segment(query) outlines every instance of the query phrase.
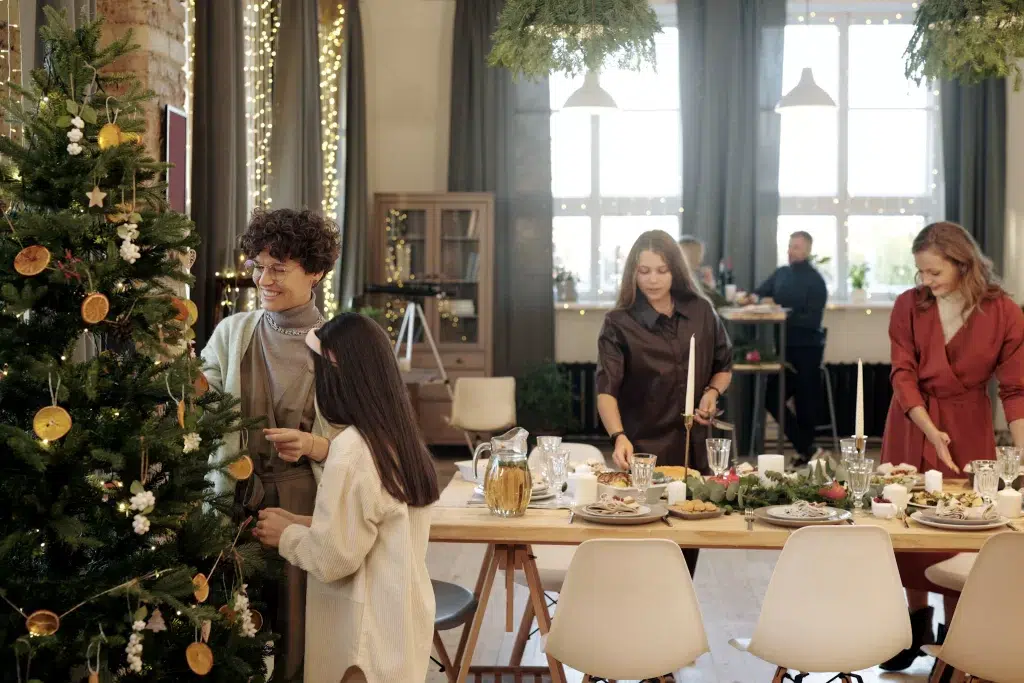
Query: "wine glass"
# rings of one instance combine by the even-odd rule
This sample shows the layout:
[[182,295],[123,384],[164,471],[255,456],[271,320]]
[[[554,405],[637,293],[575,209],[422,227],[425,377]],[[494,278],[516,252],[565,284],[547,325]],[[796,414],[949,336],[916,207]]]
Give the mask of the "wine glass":
[[853,500],[855,511],[859,511],[863,509],[864,505],[863,499],[869,489],[873,467],[873,461],[864,459],[850,461],[847,466],[847,480]]
[[552,475],[550,463],[550,455],[558,450],[561,446],[562,437],[546,435],[537,437],[537,442],[540,449],[540,471],[551,484]]
[[633,487],[638,490],[638,503],[642,504],[647,502],[647,491],[650,487],[652,483],[654,470],[656,465],[657,456],[650,454],[634,453],[632,457],[630,468]]
[[1020,475],[1020,468],[1023,448],[1010,446],[1012,447],[1001,447],[997,448],[997,458],[999,474],[1003,481],[1006,488],[1011,488],[1012,482],[1016,480]]
[[1000,477],[999,470],[999,461],[995,460],[976,460],[971,463],[972,470],[974,474],[974,490],[988,502],[992,502],[998,490],[998,485]]
[[568,467],[570,460],[570,451],[567,449],[558,449],[548,453],[548,461],[551,483],[556,492],[555,505],[560,507],[564,502],[563,490],[568,478]]
[[706,442],[709,466],[716,477],[721,477],[728,470],[731,452],[731,440],[720,438],[708,438]]

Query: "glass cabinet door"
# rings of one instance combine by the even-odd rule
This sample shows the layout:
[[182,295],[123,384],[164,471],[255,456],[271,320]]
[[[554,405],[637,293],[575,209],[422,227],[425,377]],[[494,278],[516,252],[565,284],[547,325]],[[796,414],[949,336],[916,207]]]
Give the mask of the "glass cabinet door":
[[427,234],[428,212],[422,209],[389,208],[385,217],[387,236],[385,260],[385,277],[389,283],[414,281],[423,278],[427,265]]
[[479,211],[474,209],[442,209],[440,213],[440,235],[439,272],[444,295],[438,300],[439,328],[438,342],[443,343],[479,343],[478,316],[480,270],[481,266],[480,219]]

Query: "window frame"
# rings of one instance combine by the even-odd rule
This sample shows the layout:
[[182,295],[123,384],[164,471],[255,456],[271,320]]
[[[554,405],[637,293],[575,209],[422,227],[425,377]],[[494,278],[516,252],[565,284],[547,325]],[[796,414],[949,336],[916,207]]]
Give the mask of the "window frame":
[[[601,116],[592,114],[589,118],[590,136],[590,194],[584,197],[567,197],[553,196],[553,218],[564,217],[588,217],[590,221],[590,265],[589,280],[591,287],[590,291],[580,293],[581,298],[597,303],[615,301],[617,290],[607,291],[601,287],[601,240],[602,218],[606,216],[635,216],[668,215],[679,216],[682,212],[682,183],[679,183],[677,194],[669,196],[601,196]],[[652,5],[663,27],[678,30],[678,25],[675,4]],[[635,111],[642,113],[650,112],[675,113],[681,118],[681,102],[678,97],[675,108],[638,109],[634,110],[620,106],[620,111],[627,113]],[[551,116],[563,114],[560,108],[551,110]],[[682,169],[682,150],[679,144],[680,169]],[[677,227],[676,237],[681,228]]]
[[[812,11],[809,15],[791,8],[787,17],[787,25],[835,25],[839,32],[839,54],[837,187],[837,196],[788,196],[779,194],[779,216],[834,216],[836,220],[835,268],[836,280],[831,296],[834,300],[849,300],[849,228],[847,220],[848,215],[909,216],[924,216],[925,225],[939,219],[943,213],[944,197],[941,140],[940,94],[936,83],[927,84],[927,103],[925,107],[882,108],[878,107],[853,107],[852,111],[926,111],[928,116],[927,131],[928,165],[931,169],[930,196],[851,196],[849,192],[849,125],[851,108],[849,103],[850,29],[853,25],[880,24],[913,24],[914,12],[909,3],[901,3],[906,5],[906,11],[871,12],[863,10],[831,11]],[[900,292],[890,287],[876,288],[869,286],[868,291],[878,296],[895,298]]]

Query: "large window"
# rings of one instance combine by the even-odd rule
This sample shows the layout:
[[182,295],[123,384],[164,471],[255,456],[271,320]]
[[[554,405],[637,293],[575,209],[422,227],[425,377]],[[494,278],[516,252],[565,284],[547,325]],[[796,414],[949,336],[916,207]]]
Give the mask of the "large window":
[[656,36],[657,68],[639,72],[605,69],[600,75],[600,84],[615,99],[618,110],[597,117],[562,109],[567,98],[583,84],[583,76],[571,79],[563,74],[553,74],[550,81],[552,160],[552,188],[554,199],[553,244],[555,263],[578,275],[577,289],[584,300],[611,300],[617,292],[623,263],[634,240],[647,229],[662,229],[677,237],[679,230],[679,214],[681,207],[681,130],[678,69],[678,32],[662,15],[663,32]]
[[838,103],[838,109],[785,113],[782,118],[779,189],[781,198],[778,232],[779,261],[784,262],[789,234],[802,229],[813,235],[815,255],[832,259],[821,267],[833,295],[842,300],[851,292],[847,275],[852,266],[868,264],[868,289],[875,298],[889,298],[911,286],[916,272],[910,250],[912,238],[925,224],[941,217],[942,178],[941,174],[938,93],[926,84],[920,87],[905,78],[903,54],[913,32],[911,3],[900,14],[887,4],[888,13],[792,13],[785,34],[783,93],[797,84],[803,67],[812,67],[816,82]]

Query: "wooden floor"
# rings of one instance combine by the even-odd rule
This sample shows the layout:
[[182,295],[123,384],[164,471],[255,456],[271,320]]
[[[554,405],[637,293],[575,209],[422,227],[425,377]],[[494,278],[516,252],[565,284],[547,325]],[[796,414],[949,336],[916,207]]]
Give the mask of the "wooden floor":
[[[679,683],[768,683],[775,668],[727,645],[730,638],[749,637],[753,632],[772,571],[779,553],[775,551],[706,550],[701,553],[695,585],[712,651],[700,658],[695,665],[677,675]],[[436,544],[429,546],[428,565],[432,578],[456,583],[473,589],[483,556],[484,547],[479,544]],[[515,635],[504,633],[504,583],[496,580],[493,596],[474,659],[474,665],[494,665],[506,663]],[[915,666],[905,673],[892,674],[876,670],[861,672],[866,683],[926,683],[932,659],[919,658]],[[544,665],[545,661],[539,646],[539,636],[535,636],[527,648],[524,665]],[[438,459],[438,467],[443,485],[447,483],[455,469],[450,459]],[[449,651],[454,653],[460,633],[458,629],[441,634]],[[517,624],[527,597],[526,588],[516,585]],[[427,678],[427,683],[444,683],[448,679],[433,666]],[[583,677],[579,672],[567,671],[569,683],[579,683]],[[807,682],[825,681],[831,676],[808,676]],[[942,615],[941,600],[934,600],[939,621]],[[850,619],[865,619],[868,615],[848,615]]]

